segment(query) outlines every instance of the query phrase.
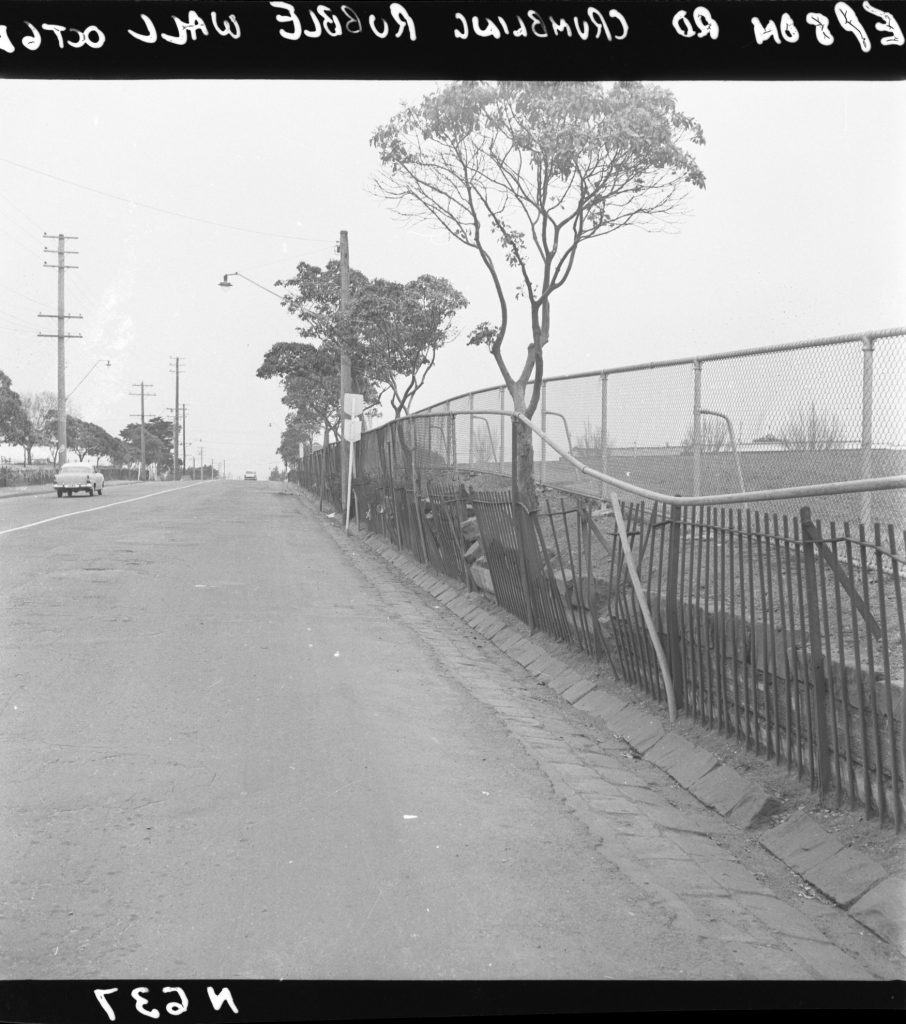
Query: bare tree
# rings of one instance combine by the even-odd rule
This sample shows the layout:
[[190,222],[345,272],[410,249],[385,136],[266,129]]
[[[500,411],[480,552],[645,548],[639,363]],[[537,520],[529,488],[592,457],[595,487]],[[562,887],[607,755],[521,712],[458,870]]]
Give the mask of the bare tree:
[[24,464],[30,464],[32,460],[32,450],[37,446],[52,446],[52,440],[46,428],[48,413],[56,408],[56,393],[48,391],[33,393],[27,393],[22,396],[22,404],[25,415],[26,422],[18,443],[23,448]]
[[[700,443],[702,452],[715,454],[729,447],[729,433],[726,422],[721,419],[715,420],[703,416],[700,423]],[[688,452],[694,448],[694,427],[690,424],[681,443],[683,449]]]
[[807,409],[800,409],[790,415],[781,427],[778,440],[790,451],[822,451],[837,448],[843,435],[838,417],[831,413],[817,410],[813,401]]
[[[477,253],[492,282],[499,309],[499,322],[479,324],[470,335],[469,344],[488,345],[518,411],[531,418],[538,405],[544,366],[543,353],[551,334],[551,297],[569,279],[580,244],[630,225],[665,226],[680,212],[680,202],[690,186],[704,187],[704,176],[683,144],[704,142],[700,125],[678,109],[672,92],[660,86],[623,81],[609,89],[596,82],[454,82],[400,112],[371,137],[383,163],[374,188],[404,216],[431,221]],[[511,370],[502,353],[513,300],[528,302],[528,329],[520,334],[526,345],[524,358]],[[517,432],[517,482],[524,501],[535,502],[532,433],[521,423]]]

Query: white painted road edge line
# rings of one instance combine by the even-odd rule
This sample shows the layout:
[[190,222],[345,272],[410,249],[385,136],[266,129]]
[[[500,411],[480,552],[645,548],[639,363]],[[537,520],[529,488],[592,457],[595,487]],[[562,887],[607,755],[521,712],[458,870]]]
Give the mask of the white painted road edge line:
[[158,491],[132,498],[109,503],[104,505],[67,513],[0,531],[0,536],[78,515],[101,511],[124,504],[138,501],[176,491],[183,491],[193,487],[202,485],[202,480],[194,483],[172,488],[162,491]]

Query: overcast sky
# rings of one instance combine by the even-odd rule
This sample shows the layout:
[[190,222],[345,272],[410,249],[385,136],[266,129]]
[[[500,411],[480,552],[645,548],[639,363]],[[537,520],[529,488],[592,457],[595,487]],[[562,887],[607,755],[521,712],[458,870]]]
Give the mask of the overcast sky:
[[[0,365],[20,393],[56,389],[56,341],[36,334],[54,332],[57,295],[55,240],[42,235],[73,235],[66,285],[69,330],[84,336],[67,344],[67,385],[75,412],[115,433],[139,416],[138,383],[153,385],[145,412],[168,416],[174,403],[173,357],[181,357],[180,404],[186,402],[189,464],[200,449],[235,475],[251,468],[264,475],[273,464],[285,413],[278,384],[254,376],[266,350],[275,342],[295,340],[294,323],[275,298],[239,278],[229,290],[216,286],[224,273],[238,271],[269,288],[302,260],[322,266],[334,256],[340,230],[348,230],[351,266],[367,275],[407,281],[425,272],[448,278],[471,302],[461,319],[463,329],[497,314],[492,289],[474,253],[422,227],[401,222],[368,190],[377,162],[368,137],[406,102],[414,102],[437,84],[424,82],[214,81],[0,81]],[[553,375],[897,326],[906,320],[906,84],[877,82],[682,82],[671,85],[681,108],[703,124],[707,145],[696,153],[708,187],[690,198],[688,216],[673,235],[628,229],[581,248],[571,280],[556,296],[545,373]],[[459,340],[443,352],[416,403],[419,407],[500,381],[491,357]],[[511,330],[509,351],[526,343],[518,320]]]

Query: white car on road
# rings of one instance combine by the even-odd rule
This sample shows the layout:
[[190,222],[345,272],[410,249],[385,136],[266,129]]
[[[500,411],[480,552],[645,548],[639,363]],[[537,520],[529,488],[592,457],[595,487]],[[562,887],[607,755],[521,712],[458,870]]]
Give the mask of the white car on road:
[[64,493],[70,495],[78,491],[86,491],[90,495],[95,493],[101,496],[104,483],[104,475],[91,465],[86,463],[65,463],[55,477],[54,486],[58,497],[62,497]]

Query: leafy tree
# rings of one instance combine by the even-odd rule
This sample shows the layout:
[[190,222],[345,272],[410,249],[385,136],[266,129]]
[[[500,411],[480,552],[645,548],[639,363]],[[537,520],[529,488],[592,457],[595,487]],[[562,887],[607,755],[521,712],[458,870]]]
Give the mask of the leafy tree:
[[[57,463],[60,457],[60,441],[58,435],[58,423],[56,406],[46,410],[41,428],[41,433],[45,440],[44,442],[51,450],[53,462]],[[78,449],[74,441],[77,437],[80,426],[83,422],[73,414],[67,413],[66,418],[67,450],[71,449],[78,454]]]
[[[339,317],[340,295],[340,263],[336,260],[328,262],[324,269],[303,262],[299,263],[294,277],[276,282],[276,286],[294,290],[285,295],[281,304],[299,318],[298,334],[304,339],[316,339],[319,343],[318,348],[337,363],[339,367],[343,326]],[[351,391],[366,395],[374,392],[371,359],[354,330],[352,336],[346,335],[346,346],[351,362]],[[359,292],[369,284],[367,277],[354,269],[349,270],[349,286],[350,306],[354,305]],[[339,397],[339,368],[337,374],[337,405]]]
[[[323,345],[339,352],[340,336],[339,306],[340,302],[340,264],[338,260],[331,260],[324,269],[301,261],[293,277],[275,282],[275,286],[294,290],[283,296],[282,305],[299,318],[302,324],[297,329],[302,337],[319,339]],[[367,277],[350,267],[349,276],[349,288],[350,300],[354,299],[359,289],[367,283]]]
[[300,444],[304,450],[311,452],[315,435],[320,432],[322,425],[316,413],[303,413],[296,410],[286,416],[284,429],[281,435],[281,441],[277,452],[286,466],[292,465],[299,461]]
[[21,399],[18,393],[13,390],[11,378],[0,369],[0,440],[15,444],[20,444],[19,439],[23,426],[24,412]]
[[[378,405],[382,394],[389,391],[396,416],[407,409],[435,361],[437,350],[451,338],[454,314],[467,304],[464,298],[447,280],[426,275],[405,285],[383,280],[371,281],[358,271],[350,270],[350,305],[346,341],[352,368],[352,391],[364,395],[366,409]],[[276,286],[293,289],[283,299],[283,305],[299,318],[298,334],[313,342],[275,344],[267,353],[257,375],[265,379],[279,377],[284,387],[283,402],[308,421],[315,415],[328,434],[338,437],[342,416],[339,408],[340,324],[339,316],[340,282],[338,261],[330,261],[324,269],[300,262],[295,277],[276,282]]]
[[[660,86],[625,81],[608,88],[597,82],[511,82],[454,82],[401,111],[371,136],[383,164],[374,188],[404,216],[435,222],[459,242],[474,250],[490,276],[499,308],[499,322],[479,324],[472,332],[468,343],[488,346],[518,411],[530,418],[537,408],[551,326],[551,298],[571,274],[580,244],[630,225],[651,227],[669,222],[679,211],[679,203],[690,187],[704,187],[704,175],[683,145],[704,143],[701,126],[678,109],[672,92]],[[512,371],[502,355],[513,300],[527,302],[524,359]],[[517,481],[524,500],[534,501],[532,432],[522,424],[517,431]]]
[[84,460],[88,454],[98,458],[111,455],[116,447],[115,440],[108,432],[98,425],[93,423],[84,421],[73,416],[67,416],[67,446],[77,453],[80,461]]
[[354,301],[352,314],[353,328],[367,352],[369,370],[377,385],[389,393],[395,417],[408,413],[412,400],[435,362],[438,350],[452,338],[454,317],[468,302],[446,279],[423,275],[407,284],[375,279],[360,289]]
[[[172,465],[172,443],[173,423],[157,416],[145,421],[144,430],[146,464]],[[131,457],[130,461],[136,462],[140,460],[142,432],[141,423],[131,423],[120,431],[120,436],[126,444],[128,453]]]
[[130,448],[122,438],[117,436],[110,436],[107,450],[105,453],[113,466],[119,468],[128,463],[133,461]]
[[341,418],[339,410],[339,362],[336,354],[324,347],[319,347],[307,342],[282,342],[274,345],[266,354],[256,376],[264,379],[279,378],[284,390],[282,401],[309,425],[317,423],[316,429],[324,428],[326,433],[338,438]]

